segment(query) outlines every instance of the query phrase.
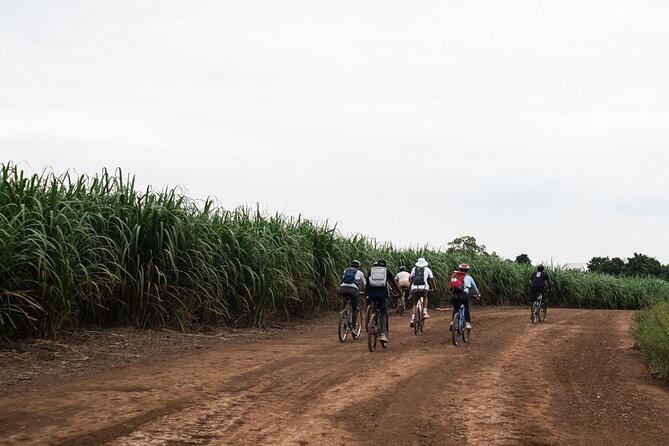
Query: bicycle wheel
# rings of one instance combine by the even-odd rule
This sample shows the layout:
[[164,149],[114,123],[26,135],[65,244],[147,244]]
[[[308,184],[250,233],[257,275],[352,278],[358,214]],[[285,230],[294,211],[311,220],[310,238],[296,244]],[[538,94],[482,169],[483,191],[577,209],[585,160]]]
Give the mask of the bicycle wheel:
[[453,345],[457,346],[461,335],[459,331],[459,313],[456,312],[456,313],[453,318],[453,328],[451,332]]
[[418,336],[419,331],[422,331],[420,326],[421,322],[420,317],[420,310],[418,305],[416,305],[416,308],[414,312],[414,334]]
[[344,308],[340,313],[338,324],[338,335],[340,342],[344,342],[347,337],[348,332],[349,316],[349,304],[347,303]]
[[359,306],[358,308],[355,321],[356,323],[356,328],[352,332],[353,339],[357,339],[360,335],[362,330],[363,320],[363,315],[362,310]]
[[378,333],[378,329],[377,324],[379,323],[377,319],[377,314],[372,314],[370,318],[368,334],[368,348],[370,352],[374,352],[376,347]]
[[545,322],[547,311],[547,304],[543,302],[539,309],[538,316],[539,321],[541,322]]
[[366,306],[365,321],[365,328],[366,332],[369,332],[370,328],[371,307],[371,306],[372,305],[368,305]]
[[532,324],[536,324],[539,320],[539,305],[538,301],[535,300],[532,305],[531,310],[531,320]]

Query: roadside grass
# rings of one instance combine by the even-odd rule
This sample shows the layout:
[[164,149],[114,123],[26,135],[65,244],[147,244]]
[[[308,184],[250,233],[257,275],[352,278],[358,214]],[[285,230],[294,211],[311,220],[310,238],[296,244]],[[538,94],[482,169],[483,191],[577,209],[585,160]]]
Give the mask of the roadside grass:
[[[402,249],[358,234],[344,235],[333,224],[277,214],[268,215],[255,208],[222,209],[211,200],[196,203],[176,189],[136,191],[134,177],[126,176],[119,170],[90,177],[50,173],[28,176],[14,164],[0,164],[0,338],[58,335],[59,330],[81,326],[123,324],[142,327],[161,326],[182,329],[203,324],[223,324],[241,326],[261,326],[271,319],[306,316],[337,307],[336,291],[343,271],[352,259],[359,259],[367,269],[375,260],[384,258],[394,273],[400,265],[411,267],[419,256],[426,258],[435,274],[439,291],[429,299],[433,306],[447,304],[447,285],[451,273],[461,261],[469,263],[486,305],[529,305],[528,284],[533,267],[517,264],[494,255],[481,256],[416,246]],[[604,275],[548,268],[553,282],[550,305],[586,308],[641,309],[658,300],[669,300],[669,283],[651,278],[615,278]]]
[[641,348],[642,354],[649,365],[652,373],[655,377],[669,381],[669,301],[662,300],[657,302],[645,309],[638,311],[636,315],[636,321],[635,336]]

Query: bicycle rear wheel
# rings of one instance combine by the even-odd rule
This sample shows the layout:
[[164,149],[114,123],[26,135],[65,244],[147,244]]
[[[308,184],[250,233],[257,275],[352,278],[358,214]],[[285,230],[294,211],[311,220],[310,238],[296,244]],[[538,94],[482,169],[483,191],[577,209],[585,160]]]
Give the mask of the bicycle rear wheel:
[[453,346],[457,346],[461,335],[459,329],[459,324],[460,318],[459,313],[456,312],[456,313],[453,318],[453,328],[451,332]]
[[535,300],[532,304],[531,311],[531,320],[532,324],[536,324],[539,320],[539,302]]
[[349,304],[347,303],[344,308],[340,313],[338,324],[338,332],[339,342],[343,342],[346,340],[348,332],[349,316]]
[[378,326],[379,322],[376,314],[372,314],[370,318],[369,328],[368,333],[368,348],[370,352],[374,352],[376,347],[378,335]]
[[545,322],[547,311],[547,304],[543,302],[539,309],[538,316],[540,322]]

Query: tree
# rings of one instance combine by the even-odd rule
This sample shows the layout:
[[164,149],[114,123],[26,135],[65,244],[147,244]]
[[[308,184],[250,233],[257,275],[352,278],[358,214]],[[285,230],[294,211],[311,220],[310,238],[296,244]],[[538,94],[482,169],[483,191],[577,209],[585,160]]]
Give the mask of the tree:
[[609,257],[593,257],[587,266],[589,271],[607,274],[617,276],[623,273],[625,266],[625,262],[618,257],[614,257],[613,259],[609,259]]
[[478,245],[474,236],[462,236],[455,239],[449,243],[448,242],[449,247],[446,252],[453,252],[465,254],[488,255],[485,245]]
[[634,253],[633,257],[627,259],[627,263],[624,268],[625,275],[634,276],[647,276],[649,275],[659,277],[664,277],[664,269],[659,261],[654,258],[642,254]]
[[523,253],[523,254],[518,255],[515,260],[516,263],[522,265],[531,265],[531,261],[528,255]]

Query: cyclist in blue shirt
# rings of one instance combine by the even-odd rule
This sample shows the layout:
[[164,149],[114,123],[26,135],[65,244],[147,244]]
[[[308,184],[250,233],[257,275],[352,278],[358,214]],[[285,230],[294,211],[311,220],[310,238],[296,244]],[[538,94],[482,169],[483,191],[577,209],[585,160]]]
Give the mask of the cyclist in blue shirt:
[[[453,306],[453,317],[463,303],[464,304],[465,310],[465,317],[466,323],[465,328],[470,329],[472,328],[471,323],[471,319],[469,307],[469,295],[472,294],[478,299],[480,298],[480,294],[474,279],[469,274],[469,264],[463,263],[458,266],[458,271],[465,274],[463,281],[462,287],[453,288],[453,293],[451,298],[451,302]],[[453,322],[451,320],[450,329],[451,331]]]

